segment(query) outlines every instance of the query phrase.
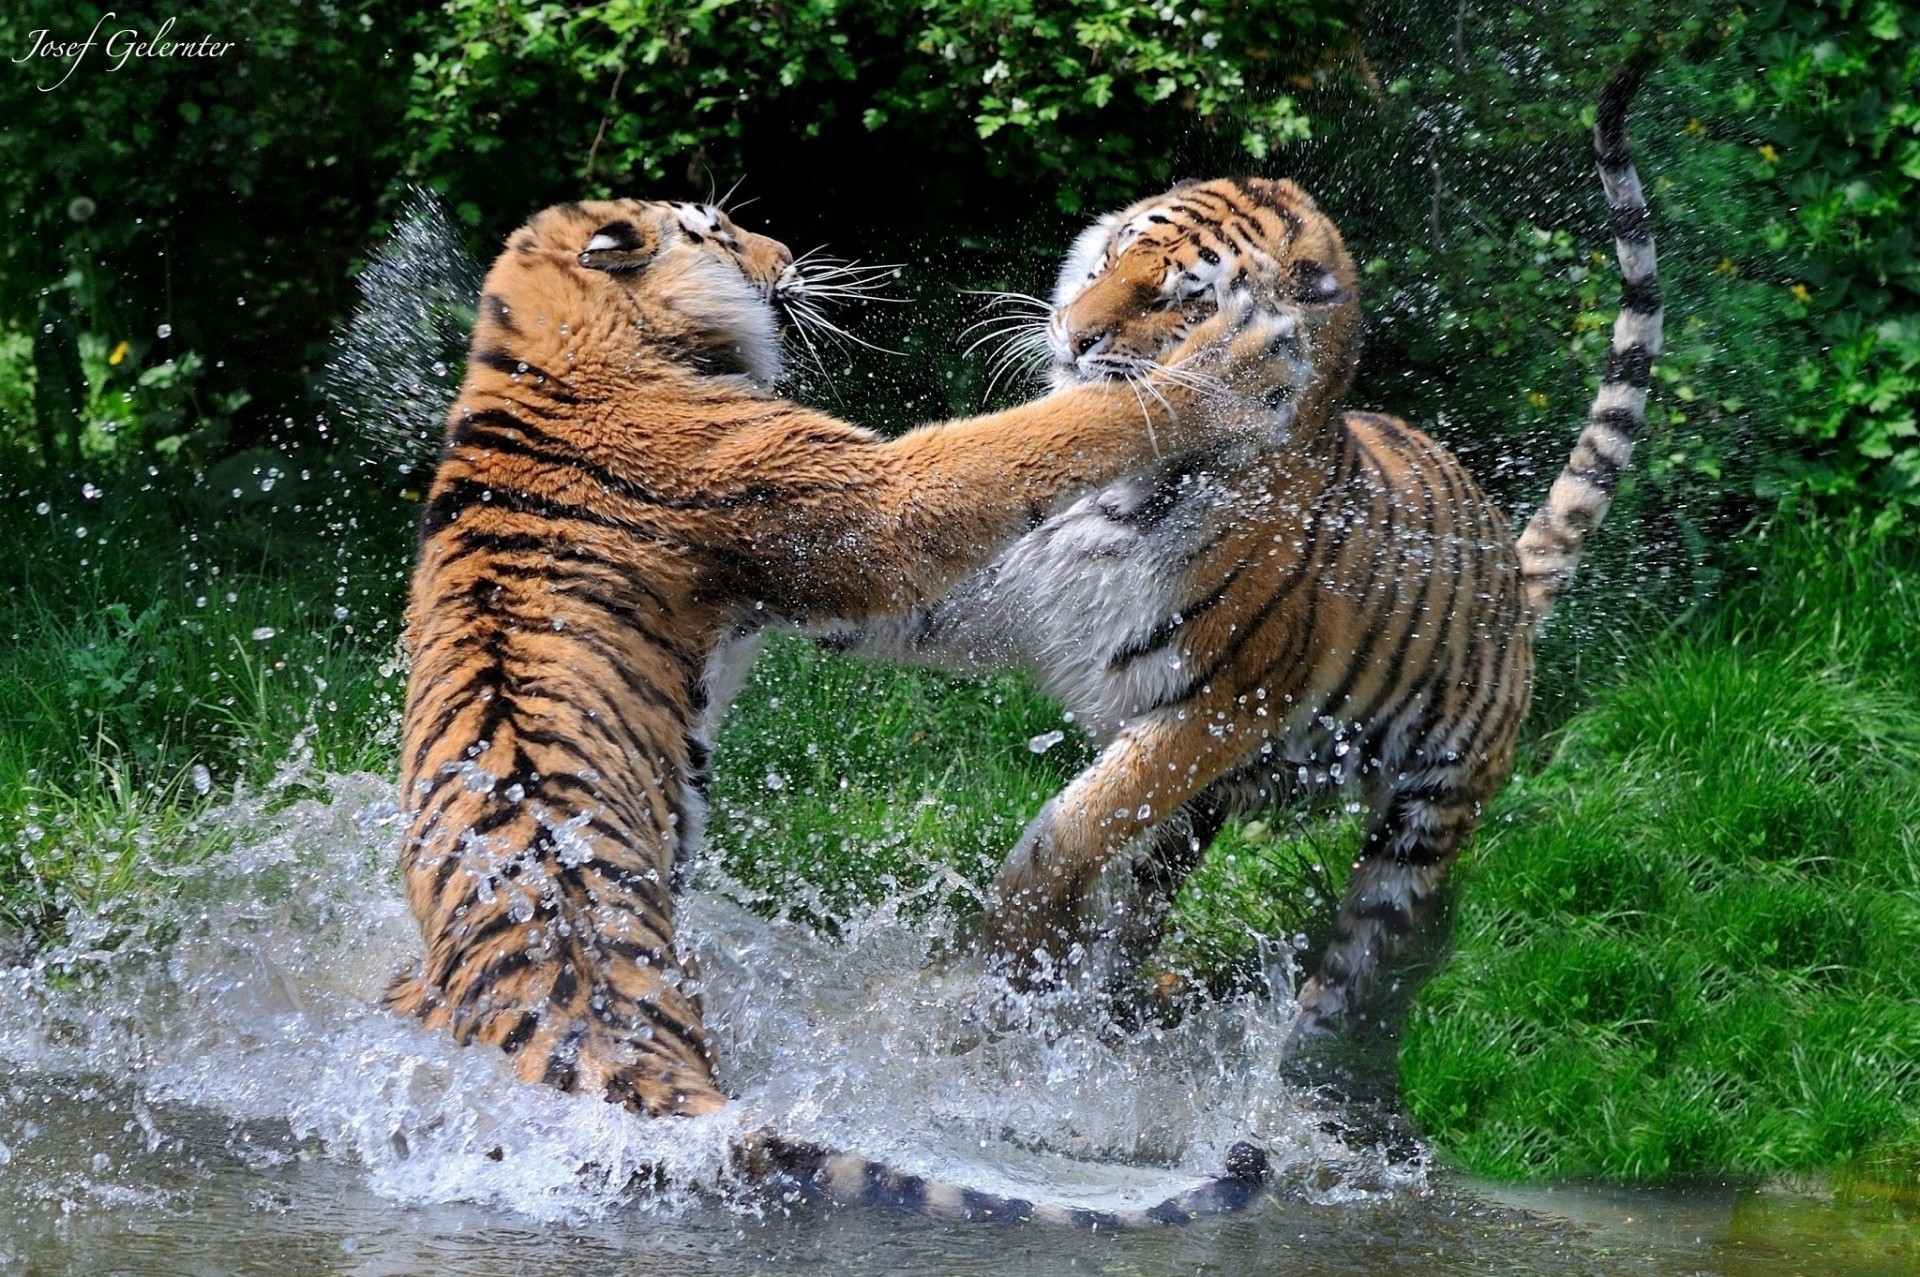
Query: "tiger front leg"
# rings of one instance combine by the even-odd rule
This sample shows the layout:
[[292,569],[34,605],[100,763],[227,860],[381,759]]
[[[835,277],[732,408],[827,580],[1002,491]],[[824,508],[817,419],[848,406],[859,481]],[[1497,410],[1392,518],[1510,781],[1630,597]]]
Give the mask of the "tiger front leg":
[[[1031,821],[998,873],[990,891],[983,934],[990,956],[1021,986],[1060,984],[1084,966],[1104,937],[1118,937],[1128,959],[1137,958],[1149,935],[1157,935],[1157,918],[1137,920],[1103,911],[1098,888],[1101,876],[1113,859],[1162,826],[1259,743],[1223,725],[1229,720],[1191,704],[1184,716],[1163,713],[1129,727]],[[1124,909],[1159,909],[1161,901],[1123,892],[1118,903]],[[1175,870],[1181,877],[1197,858],[1197,851]]]

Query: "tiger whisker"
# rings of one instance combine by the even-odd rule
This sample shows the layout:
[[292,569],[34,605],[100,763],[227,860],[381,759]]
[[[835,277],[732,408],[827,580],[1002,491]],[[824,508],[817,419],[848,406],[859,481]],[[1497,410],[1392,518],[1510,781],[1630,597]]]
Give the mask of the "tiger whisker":
[[1160,365],[1155,370],[1161,379],[1175,385],[1184,387],[1203,394],[1224,393],[1227,389],[1225,383],[1217,377],[1203,373],[1195,369],[1178,365]]
[[1153,426],[1151,413],[1141,392],[1141,378],[1139,374],[1129,373],[1120,378],[1132,392],[1140,409],[1150,445],[1156,457],[1162,456]]
[[[724,194],[717,199],[711,199],[707,202],[723,211],[729,211],[729,202],[747,178],[744,172]],[[713,186],[712,175],[710,171],[710,192]]]
[[1053,308],[1051,303],[1029,294],[1009,291],[977,289],[961,290],[963,295],[988,297],[996,305],[1012,307],[1017,306],[1050,313]]
[[[1037,339],[1044,341],[1045,331],[1025,321],[1014,321],[1000,324],[975,340],[964,349],[963,354],[970,354],[981,345],[995,341],[1028,340]],[[962,330],[962,337],[992,321],[980,321]]]
[[989,360],[990,377],[983,398],[991,399],[998,385],[1010,373],[1024,373],[1030,377],[1037,377],[1044,366],[1044,361],[1033,357],[1043,353],[1042,348],[1033,346],[1022,346],[1015,342],[1004,347]]
[[854,334],[827,319],[804,299],[799,299],[796,304],[791,302],[793,313],[805,323],[810,324],[818,331],[834,334],[857,345],[876,352],[899,356],[906,352],[875,344]]

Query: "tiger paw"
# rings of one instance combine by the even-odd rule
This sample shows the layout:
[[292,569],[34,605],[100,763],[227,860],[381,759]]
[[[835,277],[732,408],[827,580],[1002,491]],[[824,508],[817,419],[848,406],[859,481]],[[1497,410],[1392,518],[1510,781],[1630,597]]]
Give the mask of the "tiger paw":
[[1261,433],[1273,430],[1276,416],[1290,421],[1292,407],[1313,374],[1294,314],[1262,304],[1246,293],[1236,293],[1168,355],[1156,375],[1162,381],[1194,389],[1215,425]]

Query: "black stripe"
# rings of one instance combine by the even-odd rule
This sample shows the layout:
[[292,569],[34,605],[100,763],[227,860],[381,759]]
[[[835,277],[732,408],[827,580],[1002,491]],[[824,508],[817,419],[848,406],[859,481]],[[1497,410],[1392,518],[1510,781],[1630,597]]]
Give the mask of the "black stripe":
[[483,294],[480,300],[481,313],[508,334],[517,335],[519,330],[515,322],[511,319],[508,306],[498,295],[489,292]]
[[897,1209],[918,1213],[925,1212],[927,1182],[923,1177],[896,1172],[877,1162],[867,1161],[863,1167],[862,1204],[887,1209]]
[[1649,385],[1654,355],[1644,344],[1636,343],[1622,350],[1618,349],[1610,351],[1603,374],[1603,383],[1626,384],[1638,389],[1646,389]]
[[670,1016],[656,1004],[643,999],[632,1004],[633,1011],[648,1022],[656,1031],[654,1043],[658,1044],[659,1036],[663,1034],[682,1044],[690,1056],[703,1061],[708,1060],[708,1049],[692,1031],[689,1025]]
[[1631,443],[1634,439],[1644,419],[1633,410],[1623,407],[1613,407],[1593,413],[1590,418],[1593,423],[1619,434]]
[[530,1012],[521,1012],[513,1027],[501,1040],[499,1045],[502,1050],[510,1054],[518,1051],[531,1037],[538,1025],[538,1017]]
[[555,1047],[549,1056],[543,1074],[543,1082],[564,1091],[572,1091],[578,1082],[578,1057],[580,1044],[585,1036],[585,1029],[575,1028]]
[[553,980],[550,985],[547,996],[549,1002],[559,1008],[566,1009],[579,987],[575,961],[569,959],[558,962]]
[[1228,595],[1232,586],[1247,568],[1247,562],[1242,560],[1235,563],[1208,595],[1193,603],[1182,607],[1173,615],[1163,619],[1144,634],[1125,643],[1110,655],[1106,667],[1109,673],[1121,673],[1138,660],[1167,646],[1173,639],[1179,629],[1217,607]]
[[1627,110],[1645,74],[1659,58],[1660,42],[1650,39],[1643,42],[1611,76],[1601,91],[1596,114],[1595,143],[1603,164],[1615,167],[1629,162],[1626,129]]
[[1034,1212],[1033,1203],[1024,1199],[1002,1197],[970,1189],[963,1189],[960,1193],[964,1218],[970,1222],[1018,1222],[1032,1218]]
[[469,363],[489,368],[513,378],[532,378],[534,381],[516,381],[516,385],[523,389],[531,389],[556,402],[566,404],[579,404],[579,398],[566,388],[563,381],[539,366],[530,363],[505,350],[494,348],[485,348],[472,351],[469,356]]
[[1651,275],[1642,279],[1622,282],[1621,305],[1623,309],[1644,316],[1650,316],[1660,313],[1662,306],[1662,293],[1657,279]]
[[1622,472],[1621,466],[1597,450],[1589,448],[1592,457],[1591,461],[1583,465],[1571,460],[1566,467],[1566,473],[1610,494],[1618,482]]
[[1616,240],[1632,245],[1647,243],[1651,237],[1650,231],[1651,217],[1648,207],[1643,203],[1635,205],[1610,208],[1609,222],[1612,233]]

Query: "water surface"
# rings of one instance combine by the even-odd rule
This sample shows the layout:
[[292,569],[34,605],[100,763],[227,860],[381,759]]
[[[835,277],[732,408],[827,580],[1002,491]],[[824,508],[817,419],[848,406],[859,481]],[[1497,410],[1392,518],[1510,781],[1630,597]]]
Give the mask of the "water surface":
[[[393,879],[394,809],[391,784],[365,775],[300,781],[318,796],[288,806],[244,794],[205,818],[231,829],[233,850],[179,875],[164,904],[142,906],[138,923],[115,915],[70,919],[69,944],[8,973],[0,995],[0,1271],[44,1273],[631,1273],[642,1263],[676,1273],[1275,1272],[1868,1274],[1916,1271],[1920,1254],[1898,1204],[1849,1206],[1719,1185],[1656,1193],[1572,1187],[1518,1190],[1471,1183],[1440,1170],[1387,1110],[1302,1085],[1281,1059],[1290,1006],[1284,995],[1200,1007],[1177,1026],[1126,1031],[1055,1008],[1014,1004],[970,971],[927,963],[944,921],[892,904],[850,919],[834,941],[748,913],[717,880],[690,896],[683,918],[735,1107],[708,1119],[649,1123],[610,1106],[515,1083],[497,1053],[463,1049],[376,1009],[377,991],[418,945]],[[1252,1137],[1273,1151],[1274,1185],[1251,1212],[1179,1228],[1106,1237],[1038,1226],[964,1225],[786,1200],[736,1179],[726,1150],[740,1133],[767,1124],[950,1181],[1017,1196],[1109,1208],[1152,1203],[1218,1170],[1232,1141]]]

